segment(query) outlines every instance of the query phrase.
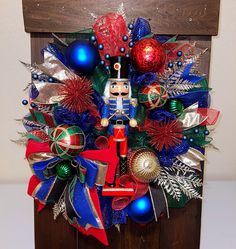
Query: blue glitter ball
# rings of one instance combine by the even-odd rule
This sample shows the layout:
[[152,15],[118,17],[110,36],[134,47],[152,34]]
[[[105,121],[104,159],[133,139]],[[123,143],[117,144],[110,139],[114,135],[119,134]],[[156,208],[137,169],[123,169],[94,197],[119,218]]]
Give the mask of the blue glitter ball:
[[198,134],[199,133],[199,129],[197,128],[195,128],[194,131],[195,134]]
[[33,101],[31,104],[32,109],[33,108],[37,107],[37,106]]
[[36,80],[38,79],[38,75],[36,74],[32,74],[32,78]]
[[52,83],[53,81],[54,83],[54,79],[50,77],[48,78],[48,82]]
[[182,55],[182,51],[178,51],[177,54],[178,57],[181,57]]
[[204,133],[205,135],[209,135],[210,134],[209,130],[205,130]]
[[168,65],[169,68],[173,68],[174,64],[171,62],[169,62]]
[[98,47],[99,50],[103,50],[104,49],[104,45],[103,44],[99,44]]
[[182,66],[182,62],[180,61],[178,61],[177,64],[178,67],[181,67]]
[[125,56],[128,58],[131,56],[127,53]]
[[186,140],[187,140],[187,136],[183,136],[183,139]]
[[125,34],[122,38],[123,41],[128,41],[128,36],[126,35]]
[[100,65],[105,65],[105,61],[103,60],[101,60],[100,63]]
[[84,40],[77,40],[71,43],[70,43],[66,50],[65,54],[67,62],[70,68],[74,69],[77,73],[81,73],[87,75],[88,75],[92,74],[94,70],[99,63],[101,59],[97,49],[94,45],[94,44],[88,41]]
[[90,41],[95,42],[96,40],[96,36],[92,35],[90,38]]
[[128,26],[128,27],[131,31],[134,27],[134,24],[130,23]]
[[105,59],[109,60],[108,59],[110,58],[110,55],[109,54],[105,54]]
[[27,105],[28,104],[28,100],[24,99],[23,101],[22,99],[22,103],[23,105]]
[[107,65],[106,68],[108,70],[110,70],[110,66]]
[[192,143],[194,140],[195,139],[191,138],[188,140]]
[[130,41],[129,43],[129,47],[133,47],[134,46],[134,42]]
[[146,195],[145,195],[131,202],[127,208],[127,212],[129,217],[134,221],[140,224],[145,224],[151,222],[154,218],[154,214],[151,199]]
[[125,48],[123,47],[121,47],[120,50],[121,53],[124,53],[125,52]]

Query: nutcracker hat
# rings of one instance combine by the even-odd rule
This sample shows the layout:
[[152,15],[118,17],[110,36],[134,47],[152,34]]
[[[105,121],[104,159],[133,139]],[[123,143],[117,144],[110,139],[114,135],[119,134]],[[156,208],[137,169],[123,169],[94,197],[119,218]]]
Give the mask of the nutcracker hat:
[[109,80],[111,81],[115,80],[119,80],[128,79],[129,70],[130,60],[128,57],[122,56],[114,56],[110,57],[110,76]]

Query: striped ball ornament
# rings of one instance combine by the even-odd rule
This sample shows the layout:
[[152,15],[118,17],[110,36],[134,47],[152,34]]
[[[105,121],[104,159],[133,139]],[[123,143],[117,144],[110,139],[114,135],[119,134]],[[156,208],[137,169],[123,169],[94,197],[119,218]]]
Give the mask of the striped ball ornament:
[[71,159],[76,156],[84,149],[85,143],[85,137],[83,131],[78,126],[58,125],[50,134],[50,147],[52,152],[60,157],[64,159]]
[[146,106],[147,109],[151,110],[162,106],[166,103],[168,96],[164,86],[160,85],[160,84],[156,82],[154,83],[153,83],[140,89],[139,93],[138,94],[138,98],[140,103]]

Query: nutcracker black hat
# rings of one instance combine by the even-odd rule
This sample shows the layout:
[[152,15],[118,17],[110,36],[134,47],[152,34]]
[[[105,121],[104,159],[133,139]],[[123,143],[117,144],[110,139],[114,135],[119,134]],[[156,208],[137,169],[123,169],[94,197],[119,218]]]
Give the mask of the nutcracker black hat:
[[114,57],[110,57],[110,80],[117,79],[128,79],[129,68],[130,60],[128,57],[122,56],[112,56]]

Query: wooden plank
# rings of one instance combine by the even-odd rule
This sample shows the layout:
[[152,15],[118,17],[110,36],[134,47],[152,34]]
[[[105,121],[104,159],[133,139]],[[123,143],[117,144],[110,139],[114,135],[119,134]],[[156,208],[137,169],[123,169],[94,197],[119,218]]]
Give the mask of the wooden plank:
[[140,16],[149,19],[152,27],[153,31],[159,34],[172,34],[195,35],[217,35],[218,29],[219,8],[220,0],[148,0],[142,1],[144,0],[118,0],[114,1],[108,0],[79,0],[75,1],[61,0],[53,1],[55,0],[23,0],[23,8],[25,28],[26,32],[57,32],[66,33],[78,31],[92,26],[94,19],[91,14],[92,13],[99,16],[112,11],[117,11],[119,5],[123,2],[126,15],[127,15],[127,20],[131,20]]
[[91,237],[86,237],[80,234],[78,236],[78,248],[95,249],[93,248],[100,249],[142,249],[146,248],[151,249],[160,249],[159,245],[160,243],[160,223],[153,222],[144,226],[142,226],[130,220],[129,219],[126,225],[120,225],[120,231],[114,226],[107,230],[107,234],[109,242],[109,246],[104,246],[99,242],[95,239]]
[[170,209],[170,219],[162,219],[160,222],[161,226],[160,233],[160,249],[199,249],[200,243],[200,238],[201,216],[201,200],[191,200],[184,208],[178,209]]
[[35,216],[34,214],[35,222],[35,249],[65,249],[63,248],[72,249],[77,249],[77,235],[78,233],[75,228],[69,225],[69,223],[65,220],[63,216],[59,216],[55,222],[53,216],[52,207],[48,207],[39,213],[37,211],[35,206]]

